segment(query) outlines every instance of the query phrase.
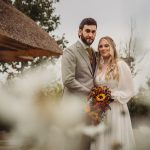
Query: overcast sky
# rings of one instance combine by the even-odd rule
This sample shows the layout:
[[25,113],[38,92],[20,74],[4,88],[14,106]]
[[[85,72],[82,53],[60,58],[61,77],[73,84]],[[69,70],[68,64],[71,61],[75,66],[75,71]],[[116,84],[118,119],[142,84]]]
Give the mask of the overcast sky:
[[[118,48],[124,44],[129,40],[130,31],[131,27],[130,23],[131,17],[135,25],[134,29],[136,38],[138,39],[138,44],[140,44],[139,49],[140,52],[147,51],[147,55],[141,62],[136,65],[138,71],[138,76],[136,76],[135,80],[137,87],[139,87],[146,82],[147,79],[150,75],[150,68],[148,62],[149,62],[150,52],[150,16],[149,18],[150,10],[150,0],[94,0],[60,0],[60,2],[56,4],[56,13],[60,15],[61,19],[61,24],[54,34],[61,36],[64,32],[66,38],[69,42],[68,46],[74,43],[78,38],[77,33],[79,24],[83,18],[88,17],[92,17],[96,19],[98,24],[97,34],[95,42],[94,41],[93,46],[96,50],[99,38],[105,35],[111,36],[115,41],[118,47]],[[142,55],[139,52],[138,58],[141,59]],[[138,62],[138,60],[135,61]]]
[[96,19],[98,24],[98,27],[96,39],[94,43],[93,42],[93,47],[96,48],[98,43],[98,40],[101,36],[106,35],[113,37],[117,44],[118,46],[120,42],[122,43],[128,40],[129,39],[130,27],[130,23],[131,17],[132,17],[135,23],[135,31],[137,35],[138,38],[143,41],[143,48],[150,48],[150,45],[148,40],[150,35],[150,21],[149,17],[150,11],[149,6],[150,8],[150,0],[102,0],[60,0],[60,2],[56,4],[56,13],[60,15],[61,19],[61,24],[55,33],[58,35],[62,35],[64,32],[66,36],[66,38],[69,42],[68,46],[72,44],[76,41],[78,37],[77,36],[78,28],[79,24],[84,17],[92,17]]

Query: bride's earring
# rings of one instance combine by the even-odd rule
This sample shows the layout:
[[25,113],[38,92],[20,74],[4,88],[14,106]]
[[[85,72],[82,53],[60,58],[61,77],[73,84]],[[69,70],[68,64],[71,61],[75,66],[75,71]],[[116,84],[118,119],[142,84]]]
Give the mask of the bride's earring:
[[104,64],[104,60],[102,56],[100,58],[100,64]]

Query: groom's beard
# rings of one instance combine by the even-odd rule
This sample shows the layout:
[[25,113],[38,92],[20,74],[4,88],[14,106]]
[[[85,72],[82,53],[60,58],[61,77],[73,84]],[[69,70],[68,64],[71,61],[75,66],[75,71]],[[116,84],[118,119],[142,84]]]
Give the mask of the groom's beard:
[[89,46],[94,42],[94,39],[84,37],[83,34],[80,36],[80,38],[82,41],[84,43]]

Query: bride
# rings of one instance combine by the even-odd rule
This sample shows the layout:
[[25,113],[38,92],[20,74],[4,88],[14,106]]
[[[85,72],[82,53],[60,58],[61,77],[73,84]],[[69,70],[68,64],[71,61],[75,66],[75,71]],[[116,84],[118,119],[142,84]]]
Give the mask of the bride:
[[113,96],[115,100],[110,104],[111,110],[106,111],[106,116],[104,120],[104,123],[109,127],[108,131],[105,132],[97,136],[95,141],[91,146],[91,150],[110,150],[114,149],[129,150],[133,148],[134,144],[134,139],[131,122],[129,111],[127,105],[127,103],[133,95],[134,94],[133,83],[131,72],[129,66],[122,60],[117,58],[116,46],[112,38],[111,38],[107,36],[101,38],[98,46],[99,58],[98,65],[96,70],[95,81],[96,86],[103,85],[105,85],[110,88],[112,92],[112,96]]

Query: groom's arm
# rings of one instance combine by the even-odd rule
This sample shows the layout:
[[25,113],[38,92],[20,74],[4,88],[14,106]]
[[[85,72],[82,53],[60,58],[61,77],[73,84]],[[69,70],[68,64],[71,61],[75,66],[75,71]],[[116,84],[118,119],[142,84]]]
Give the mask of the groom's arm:
[[73,90],[77,92],[80,92],[88,94],[90,91],[90,89],[89,89],[83,85],[78,81],[75,79],[75,75],[76,61],[75,54],[74,56],[73,52],[68,49],[66,50],[65,50],[63,55],[62,58],[62,79],[64,86],[73,91]]

